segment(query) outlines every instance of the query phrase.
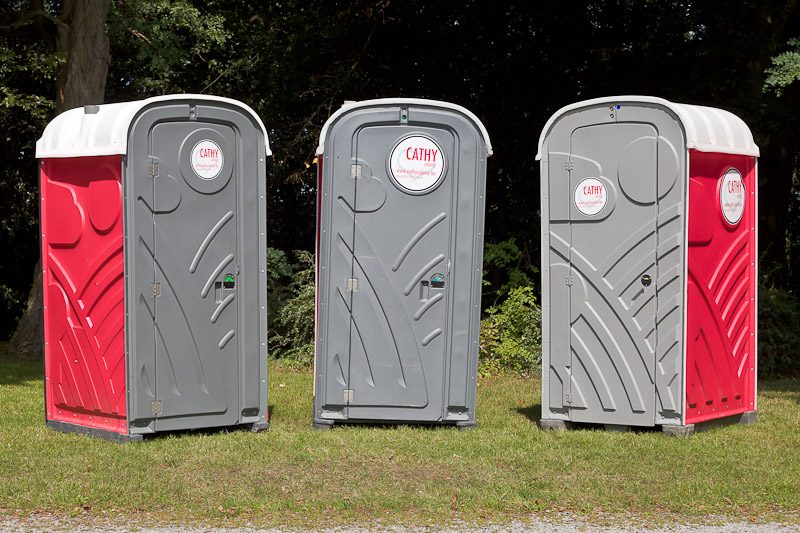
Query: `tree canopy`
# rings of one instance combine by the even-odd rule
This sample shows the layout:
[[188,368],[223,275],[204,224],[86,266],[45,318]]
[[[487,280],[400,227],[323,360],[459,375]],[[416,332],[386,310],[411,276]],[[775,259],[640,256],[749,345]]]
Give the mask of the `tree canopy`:
[[[447,2],[426,0],[286,0],[265,2],[158,0],[111,0],[105,27],[111,50],[104,95],[107,102],[131,100],[166,93],[210,93],[242,100],[257,111],[267,126],[274,152],[268,176],[269,243],[280,250],[313,249],[315,225],[315,182],[314,151],[321,125],[344,100],[397,96],[432,98],[464,105],[485,122],[495,149],[488,173],[487,254],[488,306],[510,285],[538,284],[539,232],[539,170],[535,158],[537,140],[547,118],[563,105],[597,96],[643,94],[731,110],[748,122],[760,147],[760,245],[763,252],[762,266],[778,286],[799,289],[800,205],[797,172],[800,151],[799,12],[796,0],[667,0],[656,2],[633,0],[568,2],[516,0]],[[58,36],[66,28],[77,32],[74,19],[62,16],[76,1],[13,0],[0,18],[0,124],[4,138],[0,189],[6,200],[0,207],[0,246],[12,251],[0,259],[0,335],[9,336],[23,308],[38,255],[35,141],[57,110],[59,76],[70,59]]]

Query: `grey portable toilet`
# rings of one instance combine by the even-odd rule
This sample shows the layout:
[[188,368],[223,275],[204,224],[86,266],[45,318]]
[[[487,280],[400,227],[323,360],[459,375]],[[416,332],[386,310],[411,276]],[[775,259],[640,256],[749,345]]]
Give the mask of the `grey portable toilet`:
[[474,426],[480,314],[486,160],[493,151],[484,125],[468,110],[453,104],[429,100],[394,98],[348,103],[331,116],[322,129],[318,150],[318,232],[314,428],[325,429],[337,422],[410,422],[452,424],[462,427]]
[[734,114],[719,109],[674,103],[654,97],[620,96],[579,102],[561,109],[547,122],[538,144],[541,169],[543,348],[542,427],[561,427],[570,422],[595,423],[610,426],[661,426],[665,433],[686,436],[699,424],[725,418],[730,422],[753,424],[756,418],[757,278],[757,158],[760,153],[746,124]]
[[143,435],[159,431],[250,424],[254,430],[267,429],[266,232],[266,156],[271,155],[264,126],[252,109],[238,101],[205,95],[167,95],[139,101],[71,109],[58,116],[46,128],[36,147],[40,162],[46,417],[49,428],[118,440],[140,440]]

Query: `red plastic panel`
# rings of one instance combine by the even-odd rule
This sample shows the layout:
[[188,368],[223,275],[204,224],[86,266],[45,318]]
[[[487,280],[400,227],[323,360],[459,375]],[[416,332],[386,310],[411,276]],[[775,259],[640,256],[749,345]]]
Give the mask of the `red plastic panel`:
[[[690,154],[690,168],[688,234],[687,340],[686,383],[686,423],[694,423],[754,410],[755,394],[755,322],[756,270],[755,263],[757,259],[755,214],[756,198],[755,157],[699,152],[692,150]],[[744,184],[744,211],[739,222],[733,225],[723,216],[720,195],[724,175],[731,169],[739,170]]]
[[67,422],[127,434],[126,413],[124,341],[124,268],[121,178],[121,156],[45,159],[41,165],[41,209],[45,346],[46,405],[48,420]]

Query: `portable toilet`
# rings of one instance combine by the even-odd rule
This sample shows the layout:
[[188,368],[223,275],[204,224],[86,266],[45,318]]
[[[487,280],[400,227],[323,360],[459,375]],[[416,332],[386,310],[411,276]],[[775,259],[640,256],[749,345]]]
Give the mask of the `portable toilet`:
[[612,427],[660,425],[665,433],[684,436],[693,433],[696,424],[729,417],[725,422],[754,423],[756,411],[757,158],[760,153],[746,124],[732,113],[718,109],[673,103],[656,97],[622,96],[589,100],[564,107],[551,117],[541,134],[537,158],[541,160],[543,367],[542,428],[559,428],[570,422],[605,424]]
[[314,428],[325,429],[338,422],[404,422],[450,424],[464,428],[475,426],[475,400],[479,341],[486,161],[493,151],[485,127],[471,112],[455,104],[429,100],[394,98],[347,103],[333,114],[323,126],[318,149],[317,297],[314,402]]
[[76,108],[60,114],[46,128],[35,150],[40,161],[46,420],[50,428],[120,441],[141,440],[143,435],[159,431],[248,424],[255,430],[268,428],[266,345],[266,156],[271,155],[264,125],[251,108],[235,100],[201,95],[169,95],[131,102]]

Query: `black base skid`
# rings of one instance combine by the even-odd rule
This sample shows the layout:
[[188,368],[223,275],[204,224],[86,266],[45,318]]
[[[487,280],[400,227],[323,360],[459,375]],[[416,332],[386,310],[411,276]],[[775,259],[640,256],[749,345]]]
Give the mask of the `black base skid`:
[[[401,423],[397,421],[350,421],[348,420],[336,421],[328,419],[321,419],[313,418],[313,428],[316,430],[330,430],[337,422],[341,424],[363,424],[378,425],[382,424],[387,425],[397,425]],[[409,424],[423,426],[451,426],[456,427],[459,431],[463,431],[473,429],[477,427],[477,421],[461,421],[459,422],[442,424],[440,423],[406,422]]]
[[143,435],[127,435],[101,429],[88,427],[59,421],[48,420],[46,423],[47,427],[60,432],[70,433],[97,438],[117,443],[138,442],[143,440]]
[[[662,425],[661,430],[663,434],[682,438],[689,438],[692,434],[705,431],[712,428],[737,424],[742,425],[753,425],[756,421],[756,411],[751,411],[739,414],[694,424],[678,425]],[[542,419],[539,424],[543,430],[569,430],[602,426],[606,431],[621,432],[630,431],[634,429],[647,429],[634,426],[607,424],[603,425],[593,424],[585,424],[562,420]]]

